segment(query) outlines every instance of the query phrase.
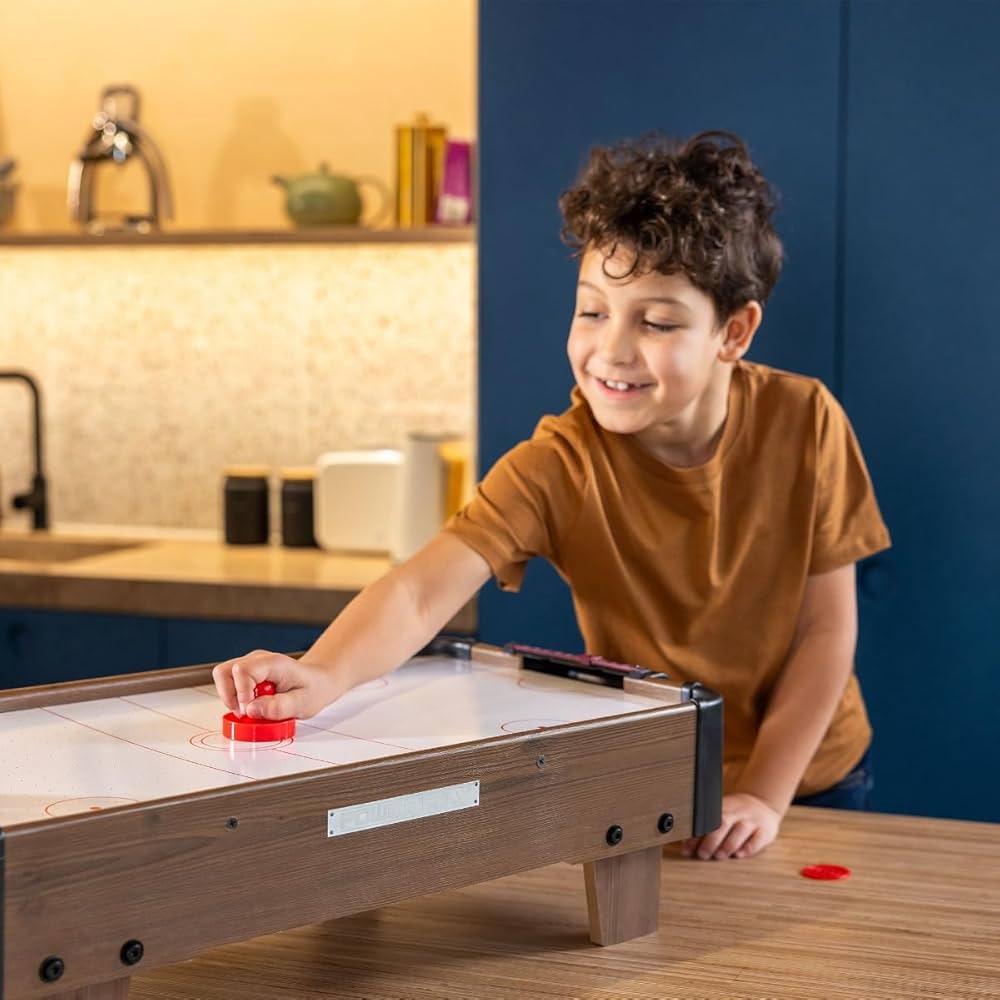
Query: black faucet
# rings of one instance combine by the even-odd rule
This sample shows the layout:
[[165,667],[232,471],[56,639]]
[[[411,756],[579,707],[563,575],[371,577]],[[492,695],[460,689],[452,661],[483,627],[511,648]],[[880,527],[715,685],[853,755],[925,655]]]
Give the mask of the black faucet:
[[35,530],[44,530],[48,528],[47,488],[43,470],[43,455],[41,405],[41,396],[39,386],[33,377],[26,372],[17,370],[0,370],[0,379],[10,379],[23,381],[27,385],[33,396],[33,427],[35,468],[30,492],[17,495],[13,498],[13,508],[18,509],[30,509],[33,513],[33,526]]

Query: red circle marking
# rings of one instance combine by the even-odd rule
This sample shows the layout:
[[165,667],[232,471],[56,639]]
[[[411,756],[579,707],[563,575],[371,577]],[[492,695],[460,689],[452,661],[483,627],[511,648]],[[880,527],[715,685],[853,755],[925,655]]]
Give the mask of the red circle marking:
[[221,730],[202,732],[191,736],[188,743],[195,748],[226,753],[231,756],[235,753],[245,753],[256,754],[261,751],[277,749],[291,745],[295,740],[289,739],[265,743],[237,742],[226,737]]
[[77,797],[58,800],[47,805],[44,810],[45,814],[51,816],[63,816],[83,812],[94,812],[118,806],[132,804],[139,801],[133,798],[102,796],[94,796],[92,797]]
[[566,724],[567,720],[562,719],[540,718],[535,718],[531,719],[518,719],[509,721],[501,724],[500,729],[507,733],[517,733],[528,732]]
[[801,869],[800,874],[805,877],[816,880],[837,880],[847,878],[851,873],[850,869],[843,866],[831,864],[813,864],[805,867]]

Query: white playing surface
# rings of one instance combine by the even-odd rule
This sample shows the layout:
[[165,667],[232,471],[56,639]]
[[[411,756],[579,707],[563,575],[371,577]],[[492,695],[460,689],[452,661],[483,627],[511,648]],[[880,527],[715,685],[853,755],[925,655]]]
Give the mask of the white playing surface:
[[0,713],[0,827],[249,782],[556,725],[660,707],[664,703],[615,689],[506,667],[438,657],[415,659],[394,673],[354,689],[310,721],[298,721],[295,739],[276,743],[254,744],[226,740],[221,734],[221,717],[225,710],[211,685]]

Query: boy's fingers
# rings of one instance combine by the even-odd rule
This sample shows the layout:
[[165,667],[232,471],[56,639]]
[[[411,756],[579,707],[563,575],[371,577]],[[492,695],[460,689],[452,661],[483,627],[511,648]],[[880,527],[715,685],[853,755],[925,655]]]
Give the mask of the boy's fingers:
[[714,831],[704,836],[696,852],[698,857],[704,860],[712,857],[731,829],[731,822],[726,820],[724,816],[722,825]]
[[259,681],[255,678],[251,661],[245,660],[235,660],[232,664],[232,676],[236,692],[236,696],[238,703],[237,714],[244,715],[249,704],[253,699],[253,692],[256,685]]
[[683,843],[681,852],[683,857],[690,857],[695,854],[700,844],[702,838],[698,837],[693,837],[685,840]]
[[766,847],[770,840],[767,834],[762,828],[758,828],[755,832],[744,845],[741,852],[743,857],[751,857]]
[[232,676],[232,661],[226,661],[216,665],[213,669],[212,676],[217,691],[226,708],[232,711],[238,710],[238,701],[236,689]]
[[725,839],[715,851],[713,856],[717,859],[729,858],[742,847],[755,831],[755,825],[746,820],[738,820],[731,828]]
[[250,703],[254,701],[254,692],[257,685],[266,680],[271,681],[279,691],[290,686],[290,676],[289,663],[294,668],[294,661],[282,654],[262,652],[255,652],[233,661],[232,672],[241,713],[245,713]]
[[[258,651],[234,662],[233,671],[242,712],[256,718],[279,719],[295,717],[299,699],[296,692],[300,685],[298,664],[295,660],[283,654]],[[254,691],[258,684],[265,680],[273,682],[277,694],[255,698]]]
[[291,718],[298,718],[300,714],[298,706],[299,696],[297,691],[290,691],[268,696],[259,697],[247,706],[247,711],[250,717],[271,720],[281,720]]

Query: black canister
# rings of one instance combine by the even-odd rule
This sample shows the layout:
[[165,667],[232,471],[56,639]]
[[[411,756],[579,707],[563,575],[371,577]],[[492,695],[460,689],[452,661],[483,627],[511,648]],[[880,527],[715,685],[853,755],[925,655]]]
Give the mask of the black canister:
[[224,469],[224,517],[225,541],[229,544],[267,544],[269,540],[269,469],[264,466],[232,466]]
[[315,471],[312,467],[282,469],[280,474],[281,482],[281,536],[283,545],[291,547],[317,547],[314,531],[314,489]]

